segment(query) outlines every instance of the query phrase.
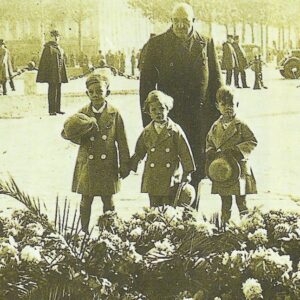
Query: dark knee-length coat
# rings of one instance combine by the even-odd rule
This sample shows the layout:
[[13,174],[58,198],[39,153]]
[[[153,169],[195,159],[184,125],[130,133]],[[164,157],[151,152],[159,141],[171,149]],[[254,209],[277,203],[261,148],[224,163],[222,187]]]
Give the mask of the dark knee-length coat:
[[223,128],[220,117],[213,125],[208,134],[207,137],[206,151],[216,151],[220,148],[221,152],[236,146],[241,155],[240,159],[238,160],[241,170],[240,178],[234,182],[229,186],[225,186],[221,183],[216,182],[212,182],[212,194],[220,194],[221,196],[234,195],[240,195],[253,194],[257,193],[256,182],[254,175],[249,162],[249,158],[253,150],[257,145],[257,141],[254,134],[246,124],[240,120],[236,118],[232,121],[226,129]]
[[[96,196],[105,196],[114,194],[118,192],[120,188],[120,174],[121,170],[126,170],[130,157],[126,135],[122,118],[117,109],[107,103],[106,107],[99,118],[96,118],[99,129],[99,131],[95,131],[91,134],[80,139],[71,139],[72,142],[80,145],[74,172],[72,188],[72,191],[85,195]],[[90,117],[96,117],[94,112],[90,103],[78,112],[85,114]]]
[[[205,152],[205,141],[206,135],[213,122],[218,118],[219,114],[215,106],[216,91],[222,84],[220,68],[216,55],[213,39],[205,37],[199,34],[194,30],[190,38],[190,42],[187,47],[182,42],[173,32],[172,27],[166,32],[152,38],[148,41],[145,53],[143,53],[143,65],[141,69],[140,80],[140,102],[142,109],[148,93],[152,90],[157,89],[162,91],[174,98],[174,106],[169,115],[174,121],[180,125],[187,136],[197,164],[200,155]],[[144,127],[151,121],[146,115],[142,113]]]
[[55,41],[50,41],[45,44],[40,60],[36,81],[42,83],[46,82],[47,83],[66,83],[68,82],[63,50]]

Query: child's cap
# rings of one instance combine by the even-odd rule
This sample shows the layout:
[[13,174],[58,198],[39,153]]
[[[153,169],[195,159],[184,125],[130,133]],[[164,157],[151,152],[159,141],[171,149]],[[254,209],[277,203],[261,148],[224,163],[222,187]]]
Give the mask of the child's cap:
[[149,112],[149,105],[153,103],[158,102],[167,107],[169,111],[173,108],[173,102],[174,102],[173,98],[169,96],[161,91],[156,90],[152,90],[148,95],[144,104],[143,111],[147,113]]
[[86,87],[88,88],[91,84],[95,83],[99,83],[102,81],[106,82],[107,87],[108,86],[110,85],[110,81],[111,71],[107,69],[99,69],[101,70],[96,70],[88,76],[87,80],[86,81]]
[[234,94],[234,90],[228,86],[224,85],[225,86],[221,86],[217,91],[216,96],[217,102],[222,102],[226,104],[227,103],[231,103],[233,102]]

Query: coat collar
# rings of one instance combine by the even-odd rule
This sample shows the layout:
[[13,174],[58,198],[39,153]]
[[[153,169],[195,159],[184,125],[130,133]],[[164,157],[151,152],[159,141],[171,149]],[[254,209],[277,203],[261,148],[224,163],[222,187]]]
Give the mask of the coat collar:
[[[100,121],[102,122],[100,123],[111,123],[114,116],[117,112],[117,110],[112,106],[108,103],[106,103],[106,106],[101,115]],[[90,103],[81,110],[81,111],[90,117],[96,117],[96,115],[93,110],[92,108],[92,104]]]
[[241,122],[239,119],[235,118],[232,121],[225,130],[223,127],[221,122],[222,116],[214,123],[212,130],[213,133],[216,133],[217,130],[218,132],[217,134],[213,134],[212,138],[213,142],[216,146],[217,150],[219,148],[231,138],[237,131],[237,124],[240,124]]
[[144,134],[145,140],[148,146],[151,147],[158,146],[156,145],[160,144],[173,135],[175,130],[176,130],[176,126],[174,122],[173,122],[169,117],[166,125],[163,129],[160,134],[157,134],[157,133],[154,126],[154,121],[150,121],[152,122],[146,126],[144,130]]

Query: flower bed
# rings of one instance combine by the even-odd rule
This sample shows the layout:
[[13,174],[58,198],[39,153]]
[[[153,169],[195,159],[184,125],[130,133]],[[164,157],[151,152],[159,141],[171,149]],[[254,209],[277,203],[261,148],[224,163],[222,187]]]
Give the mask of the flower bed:
[[15,211],[10,218],[0,217],[0,299],[165,299],[300,299],[300,274],[299,253],[300,225],[299,214],[288,214],[281,211],[275,211],[264,214],[256,210],[244,217],[239,224],[232,224],[224,231],[216,222],[209,222],[188,208],[163,207],[155,209],[146,209],[141,213],[135,215],[128,221],[121,220],[115,213],[107,213],[99,218],[99,227],[95,228],[89,236],[80,231],[78,217],[69,218],[69,209],[67,204],[63,214],[57,214],[54,222],[49,221],[47,217],[39,212],[38,207],[27,205],[30,209]]

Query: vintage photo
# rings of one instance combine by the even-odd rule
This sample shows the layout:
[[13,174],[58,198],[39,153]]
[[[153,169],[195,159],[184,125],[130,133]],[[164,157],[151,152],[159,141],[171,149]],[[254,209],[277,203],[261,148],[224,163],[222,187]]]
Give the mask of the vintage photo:
[[300,193],[298,187],[299,169],[300,57],[300,2],[293,0],[61,0],[2,0],[0,36],[0,300],[57,300],[147,300],[295,300],[300,298]]

